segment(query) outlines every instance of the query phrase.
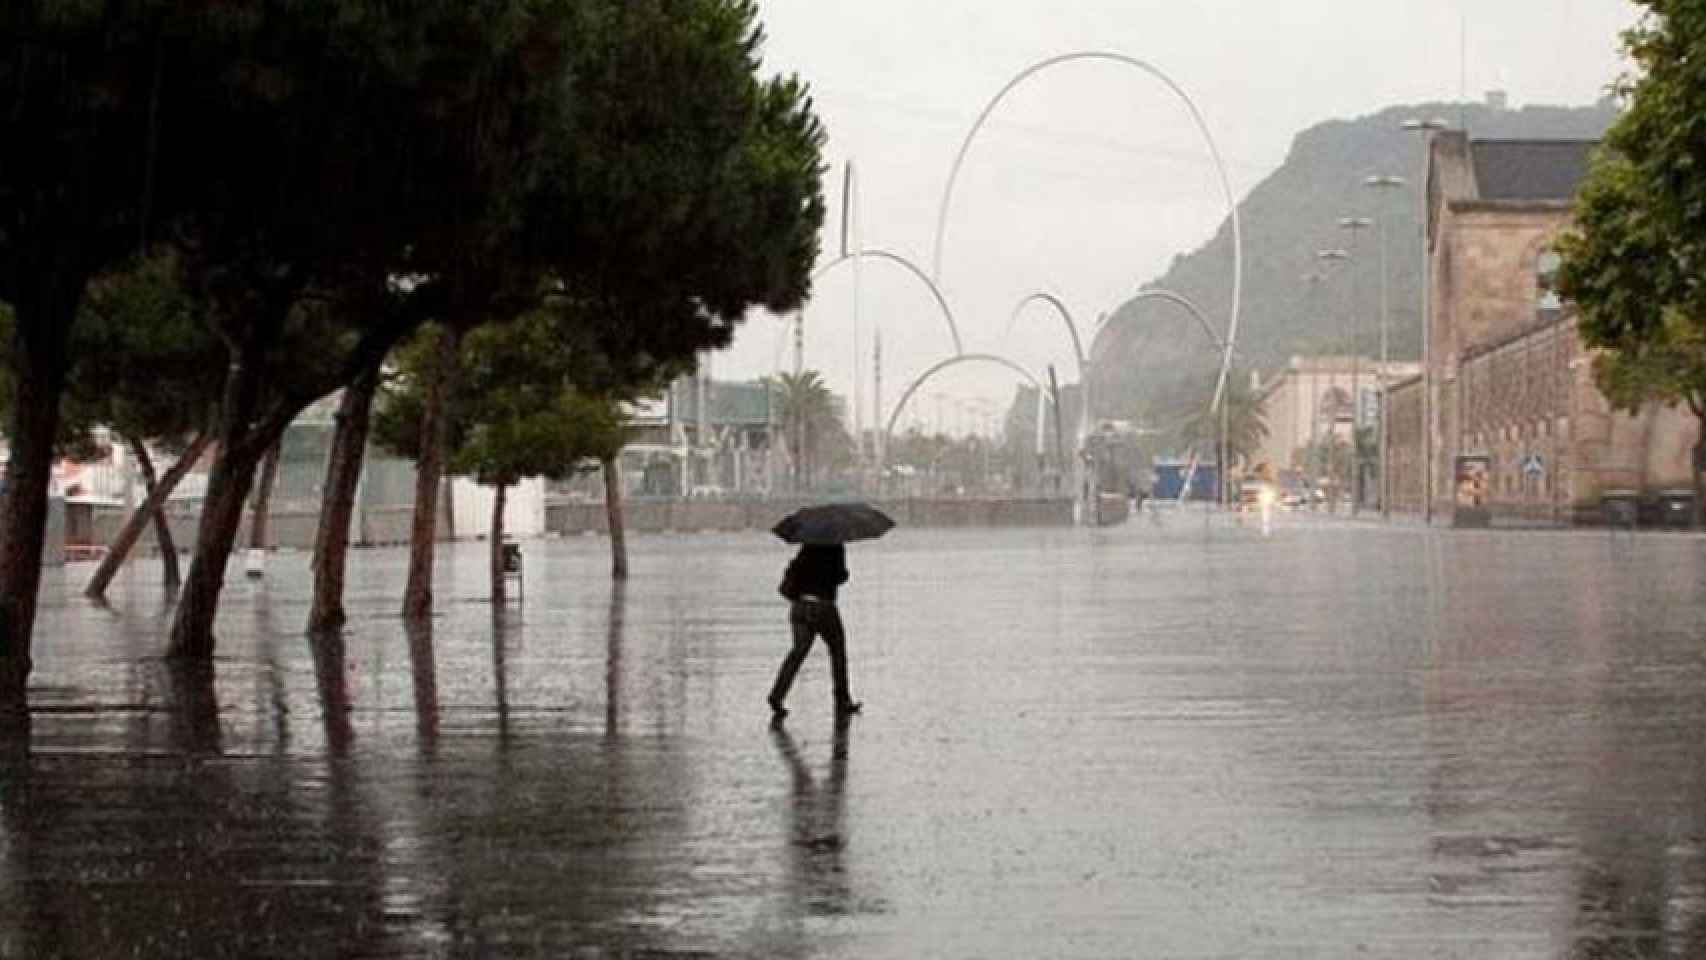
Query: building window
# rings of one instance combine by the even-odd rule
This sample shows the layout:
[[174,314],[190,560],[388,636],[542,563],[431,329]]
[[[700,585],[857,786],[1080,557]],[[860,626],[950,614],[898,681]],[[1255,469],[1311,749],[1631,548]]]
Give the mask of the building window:
[[1539,255],[1536,267],[1536,311],[1539,316],[1548,319],[1555,319],[1562,306],[1562,301],[1557,291],[1557,282],[1561,261],[1560,255],[1551,249],[1546,249]]

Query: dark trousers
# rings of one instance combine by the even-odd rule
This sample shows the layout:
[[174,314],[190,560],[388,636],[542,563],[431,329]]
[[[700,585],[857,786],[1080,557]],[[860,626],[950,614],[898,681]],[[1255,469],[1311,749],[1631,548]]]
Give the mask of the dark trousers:
[[838,707],[852,704],[848,680],[844,628],[836,606],[831,603],[801,600],[792,602],[790,614],[793,646],[781,665],[769,698],[771,704],[780,705],[785,701],[796,675],[809,651],[815,637],[821,637],[830,654],[835,702]]

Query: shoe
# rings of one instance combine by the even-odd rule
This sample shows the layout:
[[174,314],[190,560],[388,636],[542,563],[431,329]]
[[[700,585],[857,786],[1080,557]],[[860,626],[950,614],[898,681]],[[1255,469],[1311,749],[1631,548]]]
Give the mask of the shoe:
[[782,704],[782,702],[774,698],[769,698],[767,701],[772,713],[772,720],[780,720],[788,715],[788,711]]
[[854,701],[846,701],[836,705],[836,714],[839,716],[849,716],[860,713],[862,707],[862,702]]

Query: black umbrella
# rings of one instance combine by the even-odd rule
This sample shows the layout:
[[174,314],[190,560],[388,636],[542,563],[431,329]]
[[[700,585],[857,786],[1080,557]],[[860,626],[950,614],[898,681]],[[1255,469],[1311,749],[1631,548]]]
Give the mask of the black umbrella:
[[784,541],[797,544],[830,545],[880,537],[894,526],[894,521],[884,513],[868,504],[859,502],[816,505],[799,509],[782,520],[773,528],[773,532]]

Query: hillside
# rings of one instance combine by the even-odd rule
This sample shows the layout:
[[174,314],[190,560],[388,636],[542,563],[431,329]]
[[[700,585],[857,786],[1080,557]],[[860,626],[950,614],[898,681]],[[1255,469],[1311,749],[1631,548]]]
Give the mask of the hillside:
[[[1401,129],[1405,119],[1439,116],[1456,123],[1461,113],[1455,104],[1392,107],[1354,120],[1330,120],[1298,134],[1284,164],[1250,191],[1240,205],[1245,245],[1245,282],[1240,336],[1241,366],[1273,369],[1294,354],[1361,350],[1373,357],[1379,350],[1379,228],[1361,232],[1355,262],[1335,265],[1327,279],[1311,282],[1308,277],[1322,269],[1315,252],[1325,248],[1350,248],[1352,238],[1336,224],[1341,217],[1387,215],[1392,358],[1415,359],[1419,353],[1420,239],[1418,194],[1424,168],[1420,135]],[[1184,334],[1186,320],[1176,307],[1150,302],[1123,304],[1115,313],[1098,345],[1097,403],[1099,415],[1126,417],[1188,404],[1202,389],[1214,359],[1196,333]],[[1616,115],[1610,106],[1500,109],[1475,104],[1462,113],[1473,138],[1598,139]],[[1203,308],[1217,329],[1224,329],[1229,309],[1232,254],[1230,226],[1225,221],[1216,236],[1199,250],[1176,257],[1165,274],[1144,285],[1183,293]],[[1395,174],[1409,181],[1401,190],[1377,191],[1361,185],[1372,174]],[[1360,324],[1352,324],[1353,289],[1362,312]]]

